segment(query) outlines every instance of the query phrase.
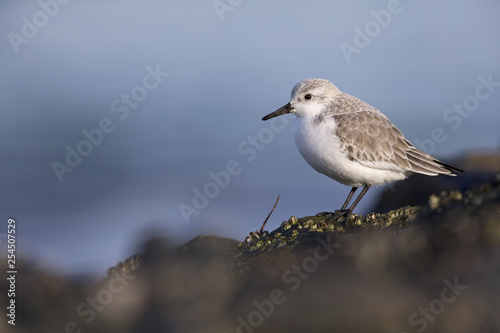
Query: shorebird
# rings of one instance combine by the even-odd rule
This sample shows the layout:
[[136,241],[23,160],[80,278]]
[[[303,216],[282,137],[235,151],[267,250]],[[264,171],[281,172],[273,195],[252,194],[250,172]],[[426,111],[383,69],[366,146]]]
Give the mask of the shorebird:
[[[422,174],[430,176],[443,175],[454,176],[463,170],[442,162],[423,152],[410,143],[389,119],[377,109],[357,98],[342,92],[333,83],[323,79],[305,79],[294,86],[289,103],[262,118],[266,120],[288,113],[294,114],[294,136],[296,145],[300,153],[310,166],[319,172],[340,183],[352,187],[341,209],[336,210],[331,220],[344,216],[347,222],[353,210],[371,187],[405,179],[412,174]],[[362,191],[349,208],[347,208],[354,194],[359,187],[363,187]]]

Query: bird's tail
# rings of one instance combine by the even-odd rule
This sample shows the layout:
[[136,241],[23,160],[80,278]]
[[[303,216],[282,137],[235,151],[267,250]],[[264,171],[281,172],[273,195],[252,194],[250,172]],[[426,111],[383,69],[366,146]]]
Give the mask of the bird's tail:
[[406,154],[411,167],[411,171],[422,174],[433,176],[441,174],[452,176],[456,176],[458,172],[459,173],[464,172],[464,171],[456,167],[444,163],[421,151],[414,147],[411,148],[414,148],[407,151],[406,150]]
[[442,162],[438,160],[434,159],[434,162],[438,164],[442,167],[450,172],[449,176],[455,176],[459,173],[463,173],[464,171],[458,168],[448,164]]

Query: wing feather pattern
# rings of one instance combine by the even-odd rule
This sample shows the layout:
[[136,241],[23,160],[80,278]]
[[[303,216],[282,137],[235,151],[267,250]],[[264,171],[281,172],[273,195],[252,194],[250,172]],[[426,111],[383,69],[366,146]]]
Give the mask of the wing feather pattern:
[[[400,171],[408,171],[432,176],[440,174],[455,175],[462,170],[441,162],[413,146],[395,126],[378,110],[364,102],[350,95],[343,94],[330,109],[331,113],[327,116],[333,117],[337,123],[336,133],[340,138],[344,151],[348,154],[350,159],[369,167]],[[350,112],[345,112],[349,107],[356,109]]]

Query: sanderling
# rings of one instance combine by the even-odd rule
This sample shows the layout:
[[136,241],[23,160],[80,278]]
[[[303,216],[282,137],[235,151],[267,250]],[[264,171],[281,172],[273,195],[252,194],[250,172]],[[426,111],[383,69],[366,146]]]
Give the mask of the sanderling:
[[[290,102],[277,110],[262,118],[263,121],[277,116],[289,113],[296,115],[294,123],[294,137],[298,150],[305,160],[317,171],[339,182],[352,188],[345,202],[340,210],[336,210],[332,220],[344,215],[346,222],[353,210],[371,186],[384,184],[404,179],[414,173],[435,176],[441,174],[452,176],[463,171],[453,166],[443,163],[418,149],[410,143],[388,118],[375,108],[357,98],[342,92],[332,83],[323,79],[306,79],[293,87]],[[360,194],[347,210],[347,207],[358,187],[363,187]]]

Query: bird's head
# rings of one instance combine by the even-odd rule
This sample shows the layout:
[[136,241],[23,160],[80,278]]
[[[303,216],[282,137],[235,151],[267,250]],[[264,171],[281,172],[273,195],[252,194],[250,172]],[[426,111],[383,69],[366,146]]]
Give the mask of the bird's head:
[[262,118],[262,120],[267,120],[284,114],[291,113],[299,117],[310,117],[315,116],[322,112],[326,106],[334,100],[337,95],[341,94],[338,88],[333,84],[327,80],[321,79],[307,79],[296,84],[292,90],[290,102],[273,112]]

